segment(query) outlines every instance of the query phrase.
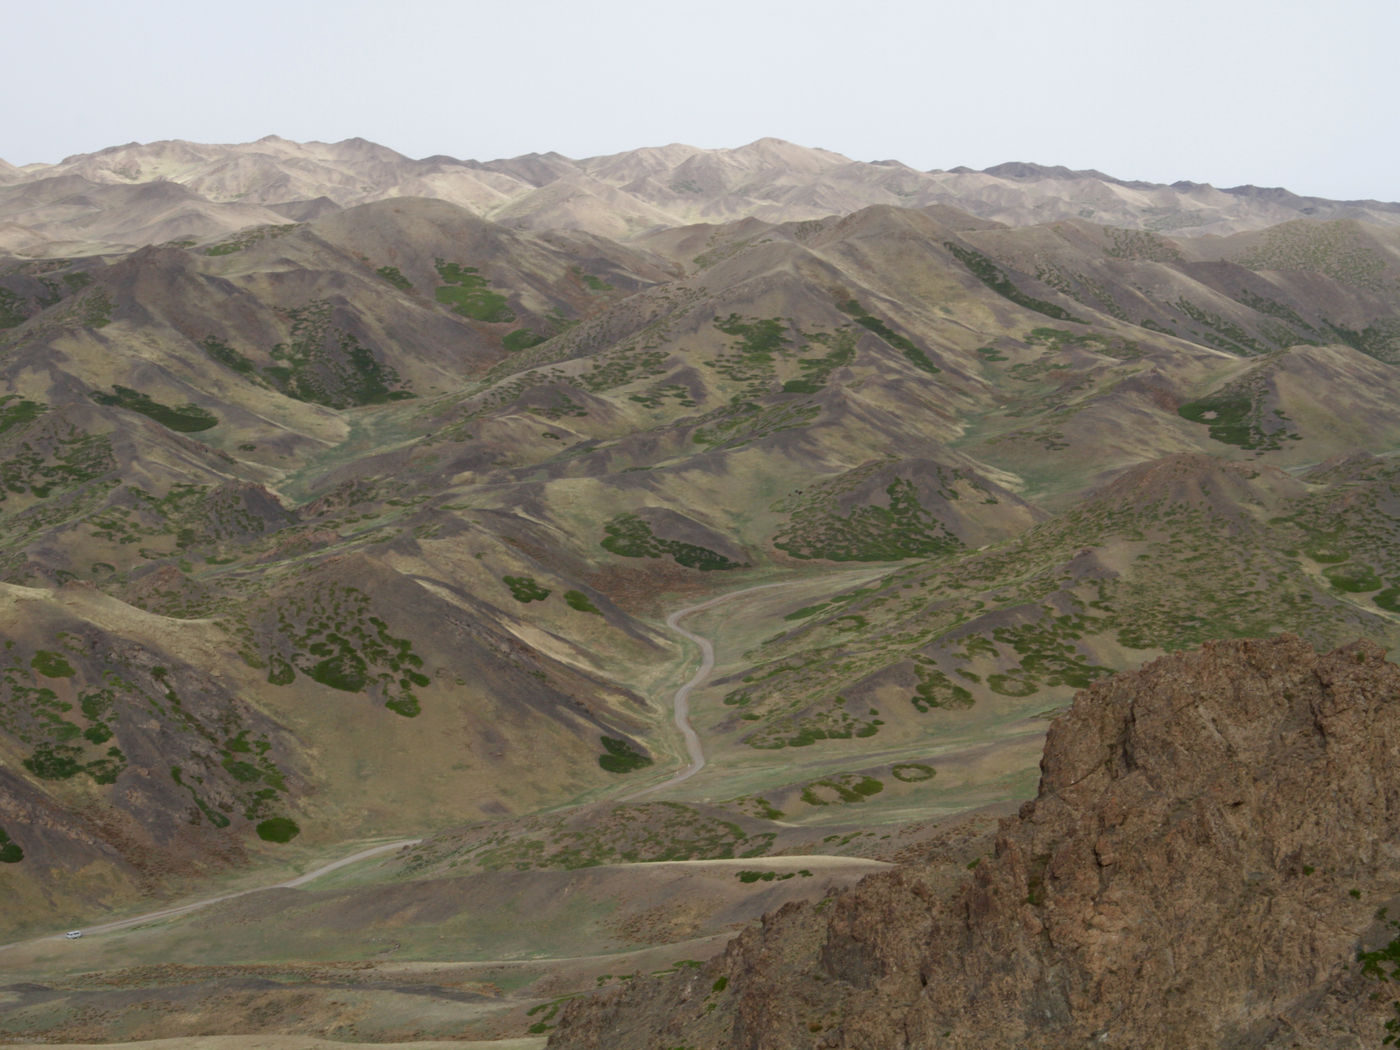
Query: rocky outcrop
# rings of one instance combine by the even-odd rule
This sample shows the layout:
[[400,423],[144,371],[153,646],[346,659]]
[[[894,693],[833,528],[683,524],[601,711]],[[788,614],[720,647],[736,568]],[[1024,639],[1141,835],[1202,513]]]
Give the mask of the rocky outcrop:
[[1038,796],[1002,827],[993,851],[950,890],[917,864],[872,876],[850,892],[816,905],[791,905],[743,933],[705,969],[574,1003],[549,1041],[552,1049],[684,1046],[753,1050],[1067,1047],[1379,1047],[1396,1012],[1366,955],[1393,941],[1400,903],[1400,670],[1364,641],[1321,655],[1293,636],[1217,643],[1102,681],[1081,694],[1048,733]]

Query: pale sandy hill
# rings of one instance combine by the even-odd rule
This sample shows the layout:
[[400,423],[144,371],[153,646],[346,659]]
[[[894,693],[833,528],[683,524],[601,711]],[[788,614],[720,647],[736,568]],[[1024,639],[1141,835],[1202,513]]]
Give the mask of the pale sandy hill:
[[537,187],[581,170],[576,162],[556,152],[551,151],[543,154],[531,153],[514,158],[489,161],[482,166],[488,170],[502,172]]
[[[214,145],[175,140],[121,145],[48,165],[0,166],[0,187],[8,189],[63,176],[100,186],[135,185],[158,179],[178,183],[212,202],[285,206],[322,198],[342,207],[388,197],[429,196],[447,200],[490,218],[529,229],[574,228],[625,240],[662,225],[756,217],[774,222],[805,221],[849,213],[874,204],[916,208],[942,205],[1015,227],[1073,219],[1138,229],[1226,235],[1297,219],[1347,219],[1400,226],[1400,205],[1374,202],[1333,202],[1255,186],[1224,190],[1183,180],[1170,186],[1114,178],[1099,172],[1017,162],[977,171],[965,168],[919,172],[896,160],[866,162],[768,137],[734,149],[705,149],[678,143],[577,160],[550,151],[484,162],[436,156],[415,160],[364,139],[300,143],[269,135],[253,143]],[[93,244],[137,246],[165,230],[148,224],[127,233],[115,218],[104,226],[104,238],[61,237],[68,253]],[[16,219],[15,213],[0,206],[0,219]]]
[[663,147],[647,147],[623,153],[585,159],[579,162],[580,167],[594,177],[613,184],[629,183],[642,177],[670,173],[694,157],[707,152],[699,148],[679,143],[673,143]]
[[31,243],[22,249],[29,255],[52,250],[55,243],[73,244],[90,253],[184,238],[202,240],[253,226],[282,224],[285,217],[255,204],[238,202],[217,203],[173,181],[140,182],[128,184],[96,183],[81,175],[69,174],[35,182],[11,184],[0,191],[0,218],[23,227],[43,243]]
[[574,228],[613,238],[626,239],[648,229],[678,224],[676,217],[583,174],[575,174],[557,180],[511,202],[491,215],[492,219],[503,224],[531,229]]

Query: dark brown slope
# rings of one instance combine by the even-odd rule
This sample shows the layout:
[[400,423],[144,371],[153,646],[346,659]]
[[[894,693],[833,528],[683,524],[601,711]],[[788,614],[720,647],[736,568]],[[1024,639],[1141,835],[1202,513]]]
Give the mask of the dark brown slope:
[[949,889],[941,889],[939,868],[916,865],[877,875],[829,903],[789,906],[743,934],[707,968],[575,1003],[548,1044],[554,1049],[674,1046],[787,1050],[802,1047],[902,1050],[915,1047],[1346,1047],[1379,1045],[1394,1011],[1358,954],[1400,945],[1385,918],[1398,904],[1400,821],[1400,670],[1364,641],[1320,656],[1292,635],[1269,640],[1216,643],[1095,684],[1049,730],[1038,797],[1003,825],[992,852]]

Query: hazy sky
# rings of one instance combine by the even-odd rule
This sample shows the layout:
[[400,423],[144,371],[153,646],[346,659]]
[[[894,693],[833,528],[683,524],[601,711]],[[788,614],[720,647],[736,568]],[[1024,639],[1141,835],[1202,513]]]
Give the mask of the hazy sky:
[[1125,179],[1271,185],[1327,197],[1400,200],[1400,97],[1393,75],[1400,43],[1398,0],[1186,0],[1149,4],[1134,0],[957,0],[634,2],[630,0],[450,0],[225,2],[49,0],[8,5],[4,26],[10,103],[0,124],[0,156],[13,163],[46,162],[135,140],[249,141],[271,133],[298,140],[364,137],[416,157],[439,154],[483,160],[551,149],[578,158],[677,141],[704,147],[738,146],[767,134],[866,160],[896,158],[917,168],[984,167],[1011,159],[1098,169]]

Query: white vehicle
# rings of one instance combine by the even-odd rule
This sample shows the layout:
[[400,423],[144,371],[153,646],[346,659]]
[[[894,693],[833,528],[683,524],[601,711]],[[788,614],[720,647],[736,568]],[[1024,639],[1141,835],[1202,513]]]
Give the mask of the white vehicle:
[[65,937],[70,940],[75,940],[80,938],[84,935],[81,930],[73,930],[66,933]]

